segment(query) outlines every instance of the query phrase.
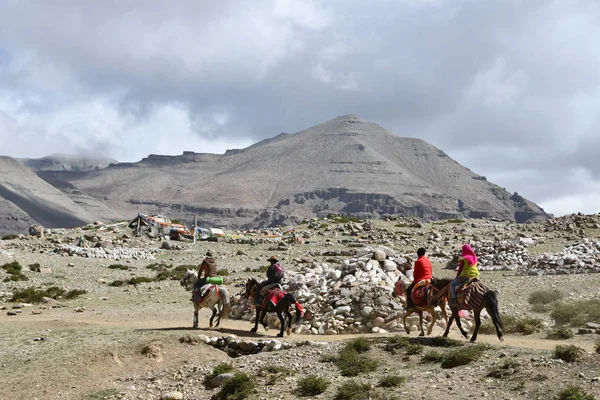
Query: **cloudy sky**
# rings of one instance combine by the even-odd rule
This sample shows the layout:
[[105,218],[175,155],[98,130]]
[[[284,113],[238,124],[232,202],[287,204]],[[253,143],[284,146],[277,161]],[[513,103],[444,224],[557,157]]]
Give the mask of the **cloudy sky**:
[[370,0],[297,1],[287,0],[227,1],[178,0],[173,2],[115,0],[93,1],[63,0],[43,1],[1,0],[0,5],[0,154],[18,157],[38,157],[54,153],[102,154],[123,161],[136,161],[149,154],[181,154],[184,150],[219,153],[232,148],[241,148],[282,132],[296,132],[340,115],[354,114],[383,126],[400,136],[420,137],[443,150],[460,163],[512,192],[516,191],[557,215],[574,212],[600,212],[600,93],[600,3],[596,0]]

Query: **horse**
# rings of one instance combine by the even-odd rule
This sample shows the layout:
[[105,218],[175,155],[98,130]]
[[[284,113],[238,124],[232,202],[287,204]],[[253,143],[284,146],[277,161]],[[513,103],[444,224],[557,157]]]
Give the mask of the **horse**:
[[[427,331],[427,335],[431,334],[437,320],[437,313],[435,312],[435,308],[438,304],[441,309],[441,315],[448,324],[448,316],[446,310],[447,296],[444,294],[447,293],[446,289],[452,280],[450,279],[437,279],[433,278],[430,285],[432,292],[427,299],[427,305],[415,305],[414,309],[407,310],[403,318],[403,322],[406,333],[409,335],[410,331],[406,324],[406,320],[409,315],[416,313],[419,315],[419,322],[421,330],[420,336],[425,336],[423,328],[423,312],[426,311],[433,317]],[[406,289],[411,283],[398,279],[395,289],[392,295],[394,297],[398,297],[402,295],[406,296]],[[411,292],[414,293],[415,289]]]
[[[499,313],[497,296],[496,292],[489,289],[477,280],[465,283],[464,290],[464,300],[457,306],[450,303],[452,314],[442,337],[447,338],[452,323],[455,319],[458,327],[465,339],[469,339],[466,331],[463,330],[460,320],[459,314],[459,310],[464,309],[469,309],[473,310],[475,321],[475,328],[470,340],[473,344],[476,340],[481,323],[480,314],[482,309],[485,308],[491,317],[499,340],[503,342],[503,333],[504,327]],[[450,298],[450,287],[445,295]],[[461,289],[457,288],[457,297]]]
[[[291,306],[294,306],[296,313],[296,323],[298,322],[303,314],[303,308],[292,293],[285,292],[281,290],[282,297],[274,307],[271,301],[266,301],[267,305],[260,304],[256,306],[256,314],[255,325],[251,330],[251,332],[257,332],[259,321],[267,332],[268,330],[268,326],[264,319],[265,319],[267,312],[276,312],[280,321],[281,329],[277,337],[283,337],[284,330],[286,330],[288,337],[291,333],[292,316],[289,310]],[[244,296],[250,299],[254,299],[256,296],[256,288],[259,283],[256,279],[252,278],[246,282]],[[268,291],[265,297],[268,298],[273,289]],[[283,315],[284,313],[287,318],[286,320]]]
[[[198,313],[200,308],[209,308],[213,311],[209,321],[209,327],[213,328],[213,321],[217,313],[217,307],[218,309],[218,316],[215,327],[219,327],[222,318],[228,318],[229,312],[231,307],[229,294],[226,288],[217,285],[209,284],[205,285],[196,292],[194,289],[195,284],[198,279],[197,272],[193,270],[188,269],[180,281],[181,286],[185,286],[186,290],[188,289],[188,283],[191,283],[193,295],[194,309],[193,328],[198,328]],[[199,296],[200,293],[205,293],[200,301]]]

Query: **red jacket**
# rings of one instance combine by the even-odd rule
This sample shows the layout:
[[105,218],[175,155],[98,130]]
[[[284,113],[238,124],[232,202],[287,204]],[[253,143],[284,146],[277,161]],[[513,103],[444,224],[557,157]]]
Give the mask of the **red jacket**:
[[432,265],[429,259],[424,256],[420,256],[415,263],[413,273],[413,282],[415,283],[425,279],[432,279]]

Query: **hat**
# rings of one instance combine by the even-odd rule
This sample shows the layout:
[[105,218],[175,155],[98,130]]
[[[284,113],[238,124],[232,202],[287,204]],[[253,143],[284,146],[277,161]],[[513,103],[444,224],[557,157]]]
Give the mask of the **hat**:
[[213,253],[210,251],[209,250],[206,254],[207,257],[213,257]]
[[272,257],[271,255],[271,257],[266,260],[268,261],[279,261],[277,257],[273,255]]

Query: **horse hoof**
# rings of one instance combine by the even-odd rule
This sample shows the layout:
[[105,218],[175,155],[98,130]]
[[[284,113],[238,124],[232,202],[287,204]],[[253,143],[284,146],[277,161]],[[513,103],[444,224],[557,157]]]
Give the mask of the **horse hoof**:
[[426,334],[422,333],[418,335],[420,336],[418,337],[421,337],[426,336],[424,335]]
[[410,334],[410,330],[407,328],[405,328],[405,330],[406,334]]
[[504,341],[504,339],[501,335],[501,337],[499,337],[499,341],[502,342]]
[[257,332],[257,328],[252,328],[250,331],[254,333]]
[[277,333],[277,337],[283,337],[284,336],[283,333],[279,333],[278,335]]

